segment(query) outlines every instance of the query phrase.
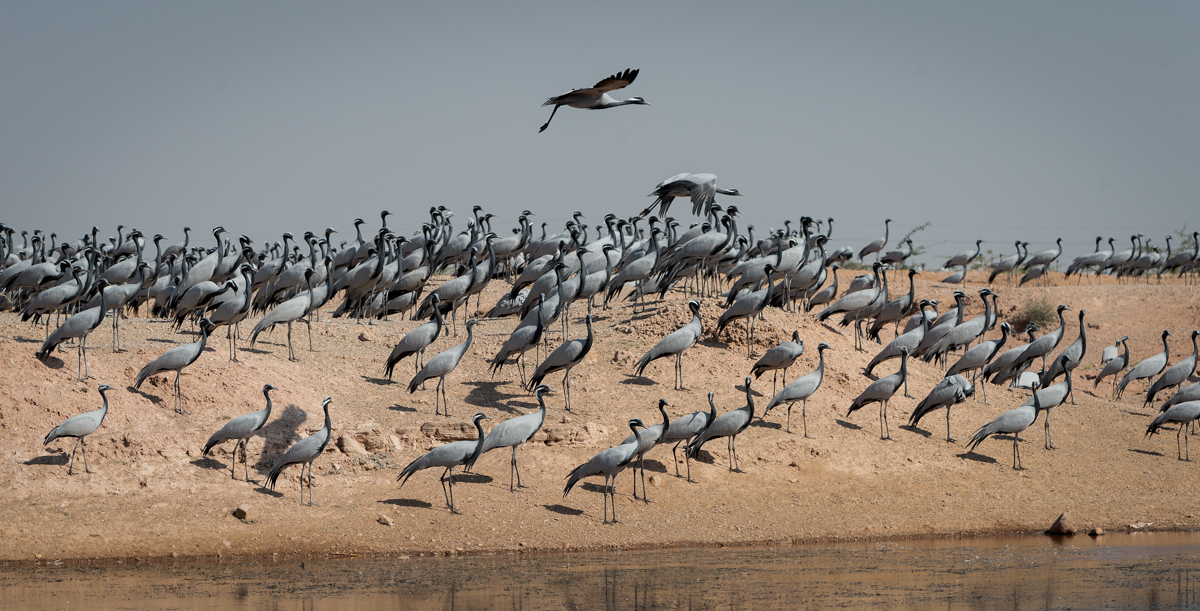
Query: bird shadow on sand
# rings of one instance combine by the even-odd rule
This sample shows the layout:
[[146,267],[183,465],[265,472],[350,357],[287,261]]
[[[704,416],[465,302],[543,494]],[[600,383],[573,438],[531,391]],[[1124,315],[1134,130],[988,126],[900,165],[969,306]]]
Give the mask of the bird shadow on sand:
[[489,484],[495,480],[492,477],[476,473],[455,473],[453,476],[455,483]]
[[[261,355],[270,354],[270,351],[255,348],[245,347],[239,347],[238,350],[240,352],[248,352],[248,353]],[[257,342],[260,343],[267,343],[265,342]]]
[[921,435],[926,438],[932,437],[932,432],[922,429],[914,425],[902,425],[897,428]]
[[997,464],[997,460],[991,457],[979,454],[971,451],[956,455],[957,457],[982,463]]
[[299,439],[298,431],[300,427],[308,418],[308,414],[293,404],[288,404],[280,413],[279,417],[270,421],[255,433],[255,437],[261,437],[264,441],[264,445],[258,459],[251,467],[258,473],[263,475],[273,466],[275,462],[293,443]]
[[378,501],[379,503],[403,507],[430,509],[432,508],[432,504],[428,502],[416,499],[400,498],[395,499],[387,499]]
[[584,490],[591,492],[606,492],[606,487],[600,484],[590,483],[583,483],[580,487]]
[[[745,394],[746,388],[745,384],[734,385],[735,390]],[[758,391],[751,388],[751,395],[758,397],[764,397],[767,396]]]
[[49,465],[60,466],[67,465],[69,461],[69,454],[61,450],[56,450],[57,454],[53,455],[41,455],[34,457],[23,463],[25,465]]
[[19,336],[13,338],[16,342],[20,343],[37,344],[42,344],[45,340],[38,340]]
[[216,471],[222,471],[228,467],[225,464],[213,458],[206,457],[195,460],[189,462],[199,468]]
[[1156,414],[1136,412],[1129,410],[1122,410],[1123,412],[1134,416],[1143,417],[1148,417],[1153,416]]
[[[463,384],[472,388],[464,398],[464,402],[474,406],[494,408],[513,414],[522,414],[523,412],[503,403],[515,398],[527,396],[526,394],[509,394],[500,390],[501,386],[512,384],[511,380],[501,381],[476,381],[464,382]],[[514,406],[523,404],[514,402]]]
[[782,425],[777,423],[766,421],[760,418],[760,419],[753,421],[750,426],[771,429],[776,430],[780,430],[784,427]]
[[820,322],[821,326],[829,330],[830,331],[835,333],[840,336],[844,336],[844,333],[836,329],[825,322]]
[[364,375],[360,377],[365,381],[378,386],[385,386],[397,384],[395,381],[381,378],[375,378]]
[[54,369],[56,370],[64,368],[65,364],[63,360],[54,356],[50,356],[40,362],[44,365],[50,369]]
[[416,413],[418,410],[414,407],[407,406],[401,405],[397,403],[397,404],[388,407],[387,409],[394,411]]
[[841,419],[835,419],[835,423],[845,428],[853,430],[862,430],[862,427]]
[[146,341],[152,342],[163,343],[177,344],[178,342],[174,340],[169,339],[155,338],[146,338]]
[[663,473],[664,474],[668,472],[665,464],[657,460],[645,460],[644,465],[645,469],[651,472]]
[[645,376],[633,374],[626,374],[626,378],[620,381],[621,384],[643,386],[653,386],[659,384],[654,380]]
[[572,516],[578,516],[584,514],[583,510],[571,508],[560,504],[554,504],[552,505],[546,504],[541,506],[547,510],[558,514]]
[[284,493],[266,488],[265,485],[260,485],[253,490],[260,494],[277,498],[282,498],[286,495]]
[[135,388],[133,385],[129,385],[125,388],[131,393],[140,395],[155,405],[161,405],[164,400],[156,395],[152,395],[145,391]]
[[1154,451],[1150,451],[1133,448],[1129,448],[1128,451],[1144,455],[1160,457],[1164,456],[1164,454],[1159,452]]

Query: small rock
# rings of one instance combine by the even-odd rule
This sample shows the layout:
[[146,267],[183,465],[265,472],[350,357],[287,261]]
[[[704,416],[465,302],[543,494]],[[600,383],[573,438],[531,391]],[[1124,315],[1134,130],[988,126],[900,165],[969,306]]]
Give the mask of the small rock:
[[239,506],[232,512],[234,517],[244,521],[252,521],[256,519],[257,515],[251,505],[245,504]]
[[1052,535],[1072,535],[1076,533],[1077,529],[1071,520],[1069,512],[1063,512],[1049,529],[1044,533]]
[[1104,528],[1096,527],[1091,529],[1088,534],[1093,537],[1101,536],[1105,534]]
[[368,342],[373,341],[371,337],[366,331],[362,331],[358,336],[358,339],[363,342]]
[[385,526],[393,526],[393,520],[386,515],[382,514],[378,517],[377,521],[381,524]]
[[656,474],[657,475],[652,475],[649,481],[651,485],[657,488],[662,486],[663,480],[661,476]]
[[1148,528],[1153,525],[1153,523],[1135,522],[1137,523],[1132,523],[1127,526],[1131,530],[1140,530]]
[[179,553],[177,552],[172,552],[171,555],[173,558],[177,558],[179,557]]
[[365,457],[370,455],[367,451],[353,436],[345,435],[340,435],[337,441],[337,447],[344,453],[349,456]]
[[43,558],[43,554],[39,553],[36,553],[35,555],[35,559],[40,560],[44,559]]

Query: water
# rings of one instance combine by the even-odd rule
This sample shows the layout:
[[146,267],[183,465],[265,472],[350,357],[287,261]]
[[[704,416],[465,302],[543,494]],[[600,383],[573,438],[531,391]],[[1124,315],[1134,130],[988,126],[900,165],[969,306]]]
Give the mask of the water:
[[902,541],[746,548],[359,560],[333,559],[239,563],[172,562],[91,566],[50,565],[0,569],[0,608],[5,609],[481,609],[823,609],[832,608],[1050,609],[1109,608],[1148,609],[1200,608],[1200,533],[1110,534],[1099,538],[1001,537],[931,541]]

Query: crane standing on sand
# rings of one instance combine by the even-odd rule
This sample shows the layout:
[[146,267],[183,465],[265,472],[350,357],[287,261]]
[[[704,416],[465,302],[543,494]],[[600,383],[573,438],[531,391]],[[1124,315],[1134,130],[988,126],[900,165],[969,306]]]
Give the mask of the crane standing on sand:
[[106,384],[100,384],[98,389],[103,401],[101,409],[73,416],[64,421],[49,432],[44,439],[43,446],[47,445],[56,439],[66,437],[75,437],[76,441],[70,457],[68,474],[73,476],[73,459],[77,448],[79,448],[83,457],[86,473],[91,473],[86,461],[86,445],[84,438],[97,430],[102,423],[107,413],[109,404],[106,392],[112,388]]
[[266,405],[265,409],[242,415],[232,419],[210,437],[203,448],[202,455],[207,456],[212,448],[218,444],[231,439],[236,440],[231,463],[231,478],[236,479],[237,450],[240,444],[243,450],[243,458],[245,466],[245,478],[248,482],[248,458],[247,453],[248,439],[264,426],[270,416],[272,408],[272,402],[269,392],[277,388],[268,383],[264,385],[262,392],[266,400]]
[[292,464],[301,464],[300,487],[300,504],[304,505],[303,498],[305,465],[308,469],[309,506],[313,506],[312,495],[312,463],[320,456],[330,439],[332,426],[329,411],[329,406],[332,401],[332,397],[326,397],[323,401],[322,408],[324,412],[324,426],[315,433],[301,440],[291,447],[283,456],[279,458],[269,472],[265,482],[265,487],[274,491],[279,476],[286,467]]
[[[616,446],[602,451],[585,463],[576,468],[568,475],[564,493],[564,499],[577,482],[585,477],[597,475],[603,475],[605,479],[604,488],[604,524],[617,523],[615,512],[615,477],[633,460],[637,453],[639,428],[644,428],[644,423],[639,419],[635,418],[630,420],[628,424],[635,437],[634,441]],[[608,503],[610,495],[612,499],[612,521],[608,521]]]
[[453,468],[466,462],[474,456],[478,447],[484,436],[481,421],[489,417],[478,411],[472,419],[478,434],[477,439],[451,442],[437,447],[413,461],[403,469],[397,477],[397,481],[401,482],[401,488],[415,472],[429,468],[444,467],[445,471],[439,479],[442,485],[447,506],[453,514],[459,513],[457,508],[453,501]]

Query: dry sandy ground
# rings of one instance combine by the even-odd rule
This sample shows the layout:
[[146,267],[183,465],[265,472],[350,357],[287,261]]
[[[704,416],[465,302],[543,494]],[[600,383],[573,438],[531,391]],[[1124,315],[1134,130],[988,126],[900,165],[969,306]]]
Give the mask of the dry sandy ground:
[[[809,440],[799,434],[799,406],[793,434],[784,433],[782,409],[747,429],[737,441],[744,473],[729,473],[724,441],[706,445],[707,461],[691,465],[697,484],[677,477],[669,449],[655,449],[646,464],[654,477],[650,504],[632,500],[628,473],[618,478],[618,525],[601,525],[600,479],[593,478],[563,498],[564,478],[573,467],[625,437],[631,416],[657,423],[656,400],[666,398],[671,416],[707,408],[706,393],[714,390],[720,413],[745,404],[742,382],[750,367],[740,322],[715,341],[709,336],[722,309],[713,298],[703,302],[706,338],[683,358],[685,391],[672,391],[672,362],[663,359],[650,366],[644,378],[631,375],[637,357],[689,317],[681,294],[634,316],[628,306],[597,312],[595,347],[573,374],[573,414],[564,413],[562,393],[550,394],[546,432],[517,453],[527,489],[508,491],[508,451],[490,453],[455,488],[461,516],[446,511],[436,470],[420,472],[401,490],[395,480],[400,467],[444,441],[473,434],[468,418],[478,410],[490,416],[487,426],[537,408],[510,365],[492,380],[485,367],[515,324],[512,318],[487,322],[447,386],[453,418],[433,415],[434,385],[410,395],[411,359],[397,366],[396,384],[381,380],[384,360],[395,343],[419,322],[397,319],[372,325],[325,317],[314,325],[314,351],[308,351],[302,326],[295,335],[300,363],[289,363],[282,331],[230,363],[222,330],[182,379],[186,416],[173,413],[172,376],[158,376],[136,393],[131,386],[139,368],[173,345],[193,341],[162,322],[135,318],[122,323],[124,353],[112,354],[109,326],[96,330],[90,343],[92,382],[77,383],[73,348],[42,364],[33,357],[44,332],[0,312],[0,475],[7,491],[0,500],[0,561],[317,554],[365,555],[720,544],[1042,531],[1064,510],[1081,526],[1118,530],[1138,521],[1169,530],[1200,527],[1200,465],[1175,460],[1175,428],[1148,440],[1143,433],[1156,410],[1141,408],[1145,385],[1136,382],[1121,402],[1110,400],[1107,384],[1091,388],[1102,346],[1129,334],[1134,362],[1158,351],[1161,329],[1172,331],[1172,363],[1192,349],[1187,335],[1200,325],[1196,287],[1172,284],[998,288],[1003,320],[1033,296],[1071,306],[1062,348],[1077,336],[1077,309],[1088,310],[1089,353],[1077,376],[1077,403],[1053,410],[1055,451],[1043,450],[1040,421],[1022,437],[1024,472],[1013,471],[1009,438],[989,439],[972,455],[962,445],[973,430],[1026,399],[1027,392],[991,387],[988,405],[972,400],[953,409],[954,445],[944,441],[944,417],[936,412],[918,429],[901,429],[913,407],[942,376],[934,365],[911,364],[911,399],[896,396],[889,409],[893,441],[879,439],[876,407],[846,416],[849,401],[870,382],[860,371],[877,348],[855,352],[851,335],[814,323],[812,316],[770,310],[756,328],[756,355],[798,329],[808,351],[789,373],[791,379],[815,368],[818,342],[831,343],[825,384],[809,403]],[[320,399],[331,395],[335,440],[316,462],[315,508],[298,505],[298,467],[288,468],[274,493],[257,485],[284,448],[321,427]],[[230,480],[231,442],[203,458],[202,443],[231,416],[262,408],[261,386],[268,381],[278,387],[272,421],[250,444],[250,483]],[[68,439],[41,446],[45,433],[68,416],[99,408],[98,383],[113,385],[109,418],[89,440],[91,473],[67,474]],[[918,295],[951,304],[950,287],[918,280]],[[752,385],[759,410],[771,397],[769,373]],[[575,305],[570,335],[582,336],[584,307]],[[463,341],[460,336],[439,338],[429,355]],[[503,290],[497,284],[484,294],[484,310]],[[969,316],[980,311],[975,274]],[[240,504],[253,509],[247,521],[231,515]],[[877,371],[886,376],[899,365],[894,360]],[[557,389],[561,373],[547,379]]]

